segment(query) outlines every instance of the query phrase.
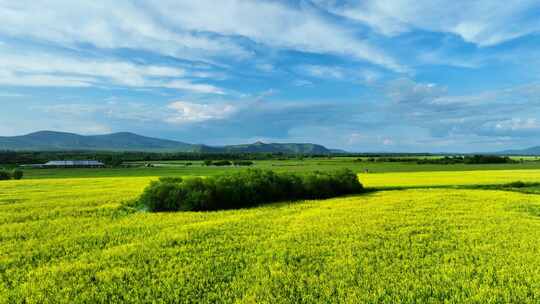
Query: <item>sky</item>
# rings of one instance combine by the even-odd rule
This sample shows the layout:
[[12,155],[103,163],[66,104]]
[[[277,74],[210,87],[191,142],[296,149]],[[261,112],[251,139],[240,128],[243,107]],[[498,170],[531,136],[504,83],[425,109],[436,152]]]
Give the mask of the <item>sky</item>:
[[213,145],[263,142],[311,142],[355,152],[484,152],[540,145],[540,2],[536,0],[506,1],[481,0],[473,1],[405,0],[370,1],[334,0],[123,0],[114,1],[94,0],[0,0],[0,136],[20,135],[41,130],[63,131],[84,134],[100,134],[128,131],[148,136]]

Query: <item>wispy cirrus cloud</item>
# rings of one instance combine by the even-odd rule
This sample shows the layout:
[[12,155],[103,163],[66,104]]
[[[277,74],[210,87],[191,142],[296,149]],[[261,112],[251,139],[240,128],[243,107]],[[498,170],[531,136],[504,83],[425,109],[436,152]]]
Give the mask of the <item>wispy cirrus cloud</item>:
[[393,36],[418,29],[430,31],[451,33],[459,36],[466,41],[482,46],[490,46],[533,33],[537,33],[540,29],[540,21],[537,15],[530,12],[540,10],[540,2],[533,0],[527,0],[515,2],[510,5],[506,2],[486,0],[475,1],[411,0],[377,1],[348,1],[314,0],[320,6],[336,14],[365,23],[384,35]]
[[79,58],[56,54],[16,54],[0,52],[0,85],[47,87],[77,87],[108,86],[112,85],[130,87],[167,88],[203,94],[224,94],[223,89],[206,83],[194,82],[186,77],[197,76],[197,72],[193,73],[183,68],[159,65],[148,65],[116,60]]
[[[0,3],[0,18],[3,22],[0,33],[13,37],[33,39],[38,42],[49,42],[73,48],[80,48],[80,44],[88,43],[98,48],[109,49],[127,48],[143,50],[181,58],[204,60],[208,56],[219,56],[223,55],[245,57],[250,53],[228,38],[212,36],[204,33],[196,33],[176,30],[159,22],[160,16],[150,15],[150,8],[141,3],[137,3],[126,1],[100,1],[78,2],[62,0],[45,1],[41,0],[35,1],[22,1]],[[41,13],[35,15],[36,10]]]
[[344,81],[360,83],[372,83],[378,80],[381,75],[377,72],[373,70],[356,68],[344,67],[336,65],[300,65],[295,68],[295,71],[305,76],[322,79],[330,79],[340,81]]
[[239,37],[274,48],[345,56],[368,62],[394,70],[401,71],[406,69],[383,50],[373,45],[366,39],[359,38],[351,31],[308,9],[286,5],[280,2],[237,0],[212,1],[208,0],[194,1],[152,1],[141,3],[100,1],[88,2],[76,2],[61,0],[52,1],[22,1],[0,4],[0,18],[3,22],[0,33],[14,37],[24,37],[35,40],[52,42],[77,48],[81,43],[89,43],[99,48],[125,48],[140,49],[180,58],[207,60],[213,57],[228,56],[232,58],[253,56],[238,40]]

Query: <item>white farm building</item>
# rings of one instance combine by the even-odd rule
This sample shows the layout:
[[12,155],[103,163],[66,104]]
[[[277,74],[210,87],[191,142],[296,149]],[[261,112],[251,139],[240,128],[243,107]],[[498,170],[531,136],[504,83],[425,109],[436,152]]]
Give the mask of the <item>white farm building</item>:
[[39,168],[101,168],[105,166],[103,162],[92,160],[63,160],[59,161],[50,161],[44,164],[27,165],[28,167]]

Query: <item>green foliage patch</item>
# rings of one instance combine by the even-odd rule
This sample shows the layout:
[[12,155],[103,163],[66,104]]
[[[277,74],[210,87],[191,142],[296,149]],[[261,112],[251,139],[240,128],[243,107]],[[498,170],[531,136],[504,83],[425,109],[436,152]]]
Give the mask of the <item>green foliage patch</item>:
[[268,170],[249,169],[231,174],[205,178],[191,178],[187,179],[175,178],[163,178],[150,184],[139,199],[139,203],[151,211],[197,211],[231,209],[243,208],[261,204],[285,200],[312,199],[328,198],[342,195],[359,193],[363,191],[363,186],[358,180],[357,175],[350,170],[345,169],[332,172],[313,172],[303,175],[287,173],[278,173]]
[[0,170],[0,180],[11,180],[9,179],[19,180],[23,178],[24,174],[22,170],[14,169],[16,170],[11,171],[11,172],[4,170]]
[[11,176],[9,172],[2,170],[0,170],[0,180],[7,180],[11,179]]

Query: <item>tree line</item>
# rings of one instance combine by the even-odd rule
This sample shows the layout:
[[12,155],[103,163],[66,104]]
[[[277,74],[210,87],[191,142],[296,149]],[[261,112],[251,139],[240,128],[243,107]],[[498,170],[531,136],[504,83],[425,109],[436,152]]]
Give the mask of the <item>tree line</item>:
[[[507,156],[487,155],[469,155],[465,156],[446,156],[438,158],[427,158],[405,157],[371,157],[364,160],[368,162],[400,162],[422,164],[493,164],[514,163],[518,163],[518,161],[514,160]],[[354,161],[360,162],[365,161],[360,158],[359,158]]]
[[200,161],[222,159],[227,159],[231,161],[239,161],[268,160],[273,159],[282,160],[315,157],[320,157],[323,155],[303,155],[276,153],[221,153],[169,152],[158,153],[154,152],[113,152],[91,151],[0,151],[0,164],[8,165],[39,164],[56,160],[97,160],[102,162],[108,166],[118,166],[124,162],[147,161],[174,161],[178,160],[195,161]]

